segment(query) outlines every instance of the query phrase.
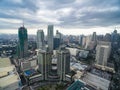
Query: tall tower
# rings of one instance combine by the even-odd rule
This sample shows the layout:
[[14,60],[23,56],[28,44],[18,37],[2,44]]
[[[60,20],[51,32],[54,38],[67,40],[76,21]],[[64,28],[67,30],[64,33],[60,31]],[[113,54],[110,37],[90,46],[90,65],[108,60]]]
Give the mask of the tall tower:
[[100,65],[107,66],[107,62],[110,54],[111,48],[111,43],[109,42],[104,42],[100,41],[102,42],[98,42],[98,44],[96,48],[96,63]]
[[64,80],[62,81],[66,80],[66,73],[67,75],[70,71],[70,54],[68,50],[59,50],[57,53],[58,61],[57,61],[58,75],[60,76],[60,80]]
[[18,33],[19,43],[19,49],[18,47],[19,51],[19,58],[23,58],[27,56],[28,50],[28,39],[27,30],[24,26],[24,25],[18,29]]
[[44,50],[39,50],[38,53],[38,57],[39,71],[41,72],[42,76],[42,80],[48,80],[48,78],[51,68],[52,54],[48,52],[47,52]]
[[49,51],[52,51],[53,49],[53,25],[48,25],[48,47]]
[[43,30],[38,30],[37,33],[37,48],[40,49],[44,49],[44,44],[45,46],[44,39],[44,34]]

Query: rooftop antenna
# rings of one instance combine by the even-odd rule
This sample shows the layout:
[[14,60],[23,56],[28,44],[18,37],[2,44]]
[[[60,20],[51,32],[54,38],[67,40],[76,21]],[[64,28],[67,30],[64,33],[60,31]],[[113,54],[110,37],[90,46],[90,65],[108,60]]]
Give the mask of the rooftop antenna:
[[23,28],[24,26],[24,19],[22,25],[23,23]]

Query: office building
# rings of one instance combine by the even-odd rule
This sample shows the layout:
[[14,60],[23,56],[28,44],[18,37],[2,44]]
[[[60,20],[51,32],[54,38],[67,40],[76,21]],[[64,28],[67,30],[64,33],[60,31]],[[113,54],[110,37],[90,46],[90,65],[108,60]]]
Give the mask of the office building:
[[59,39],[60,39],[60,44],[64,43],[63,42],[63,38],[62,33],[60,33],[57,29],[56,34],[56,36],[55,37]]
[[83,38],[85,36],[81,35],[79,37],[79,42],[80,46],[82,46]]
[[96,63],[100,65],[106,66],[107,65],[107,61],[108,61],[111,49],[111,43],[109,42],[98,42],[98,44],[96,48]]
[[27,30],[24,26],[24,25],[18,29],[18,36],[19,40],[18,51],[18,56],[19,58],[23,58],[27,56],[28,52],[28,39]]
[[54,50],[59,48],[60,44],[60,38],[54,38]]
[[53,36],[54,38],[53,31],[53,25],[48,25],[48,33],[47,31],[48,35],[48,47],[49,51],[53,51]]
[[38,30],[37,33],[37,48],[40,49],[44,49],[45,44],[44,41],[44,34],[43,30]]
[[65,49],[62,49],[58,51],[57,54],[58,61],[57,62],[58,75],[60,76],[60,80],[65,81],[66,80],[66,76],[70,71],[70,55],[69,51]]
[[112,51],[115,52],[120,46],[120,36],[117,32],[117,30],[114,30],[114,31],[111,35],[112,48]]
[[52,53],[47,52],[44,50],[39,50],[38,53],[38,60],[39,70],[42,75],[42,80],[48,80],[48,76],[50,72],[51,66],[52,57]]

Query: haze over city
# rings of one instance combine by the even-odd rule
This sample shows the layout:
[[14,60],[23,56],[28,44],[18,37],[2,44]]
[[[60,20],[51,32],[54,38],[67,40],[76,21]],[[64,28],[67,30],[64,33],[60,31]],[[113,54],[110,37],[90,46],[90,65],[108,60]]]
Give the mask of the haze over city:
[[46,29],[46,28],[48,24],[51,24],[55,25],[55,30],[59,30],[62,33],[70,35],[71,34],[76,35],[85,34],[92,34],[92,32],[97,32],[97,34],[101,34],[110,33],[115,29],[115,26],[118,31],[119,32],[120,26],[120,1],[118,0],[72,0],[1,0],[0,3],[0,33],[12,33],[17,34],[18,32],[18,27],[22,26],[23,21],[28,30],[28,34],[36,34],[36,31],[39,29],[43,29],[46,35],[47,30]]

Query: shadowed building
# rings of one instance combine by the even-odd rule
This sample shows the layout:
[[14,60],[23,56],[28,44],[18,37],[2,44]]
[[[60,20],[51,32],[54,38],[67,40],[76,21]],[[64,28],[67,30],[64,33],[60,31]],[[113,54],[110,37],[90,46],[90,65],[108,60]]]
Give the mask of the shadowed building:
[[60,39],[58,38],[54,38],[54,50],[59,48],[60,44]]

